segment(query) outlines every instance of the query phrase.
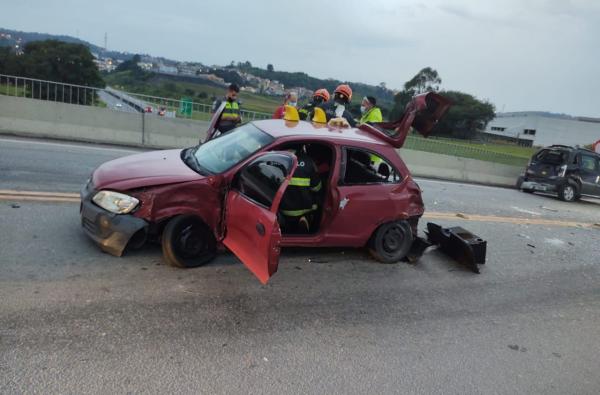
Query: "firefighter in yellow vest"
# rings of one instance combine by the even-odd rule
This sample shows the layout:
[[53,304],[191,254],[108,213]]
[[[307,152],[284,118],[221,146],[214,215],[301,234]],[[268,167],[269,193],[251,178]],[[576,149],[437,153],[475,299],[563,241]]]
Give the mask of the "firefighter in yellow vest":
[[[238,100],[238,95],[240,90],[237,84],[230,84],[225,98],[225,106],[221,114],[217,127],[218,131],[222,134],[227,132],[237,127],[241,122],[240,106]],[[213,112],[217,111],[223,102],[219,100],[213,104]]]

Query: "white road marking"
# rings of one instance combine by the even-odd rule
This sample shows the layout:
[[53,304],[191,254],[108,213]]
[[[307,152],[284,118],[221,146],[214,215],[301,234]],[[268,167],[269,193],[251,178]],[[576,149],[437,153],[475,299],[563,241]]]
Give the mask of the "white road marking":
[[540,216],[542,214],[534,211],[533,211],[517,207],[518,206],[511,206],[512,209],[519,212],[532,215]]
[[510,187],[490,186],[468,183],[463,183],[459,181],[451,181],[439,180],[422,178],[418,178],[412,177],[418,183],[430,183],[435,184],[456,185],[467,186],[476,188],[499,189],[511,189]]

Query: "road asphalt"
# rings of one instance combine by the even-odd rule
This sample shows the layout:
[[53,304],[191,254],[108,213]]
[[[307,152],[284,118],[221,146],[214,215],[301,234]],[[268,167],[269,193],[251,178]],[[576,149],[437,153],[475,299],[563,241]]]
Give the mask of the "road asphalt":
[[[118,258],[103,254],[80,230],[77,202],[0,200],[0,393],[267,393],[362,394],[366,393],[487,394],[594,394],[600,392],[600,227],[532,225],[526,219],[600,223],[600,202],[592,200],[568,204],[551,196],[531,195],[508,189],[419,179],[428,212],[459,213],[458,217],[436,221],[443,225],[460,225],[488,240],[487,262],[477,276],[435,250],[429,250],[417,264],[377,264],[361,249],[284,249],[278,272],[266,286],[261,285],[232,254],[223,253],[209,265],[187,271],[163,265],[160,246],[152,245]],[[115,147],[0,137],[0,190],[76,193],[98,164],[139,151]],[[469,220],[469,215],[512,217],[512,223]]]

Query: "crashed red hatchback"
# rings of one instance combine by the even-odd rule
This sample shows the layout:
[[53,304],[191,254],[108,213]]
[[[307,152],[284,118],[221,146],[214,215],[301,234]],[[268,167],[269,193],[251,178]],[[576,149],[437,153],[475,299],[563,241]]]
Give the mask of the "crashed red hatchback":
[[[418,222],[424,211],[420,190],[396,150],[402,146],[411,126],[426,136],[451,105],[446,99],[434,93],[427,93],[413,98],[399,122],[346,128],[302,121],[266,120],[247,123],[226,134],[213,138],[214,124],[209,128],[207,141],[197,147],[142,153],[110,161],[99,166],[81,192],[81,220],[84,231],[106,252],[119,256],[128,248],[139,248],[148,240],[161,241],[165,260],[171,265],[181,267],[198,267],[215,257],[220,242],[233,252],[263,284],[277,271],[280,248],[285,246],[328,247],[368,247],[374,257],[382,262],[395,262],[405,257],[416,237]],[[319,167],[323,188],[315,218],[308,234],[290,234],[280,229],[278,218],[279,205],[297,164],[297,158],[286,149],[301,144]],[[375,169],[372,157],[379,158]]]

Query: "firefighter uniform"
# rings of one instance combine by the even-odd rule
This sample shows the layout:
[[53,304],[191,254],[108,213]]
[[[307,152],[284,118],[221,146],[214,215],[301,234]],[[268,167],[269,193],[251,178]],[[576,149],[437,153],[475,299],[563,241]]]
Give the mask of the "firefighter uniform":
[[[291,231],[309,231],[310,225],[310,217],[318,208],[318,201],[317,197],[322,189],[322,184],[317,172],[317,168],[313,160],[309,156],[304,153],[297,152],[296,155],[298,161],[298,165],[282,198],[280,209],[280,213],[284,216],[286,230]],[[307,226],[302,230],[302,222],[305,221]]]

